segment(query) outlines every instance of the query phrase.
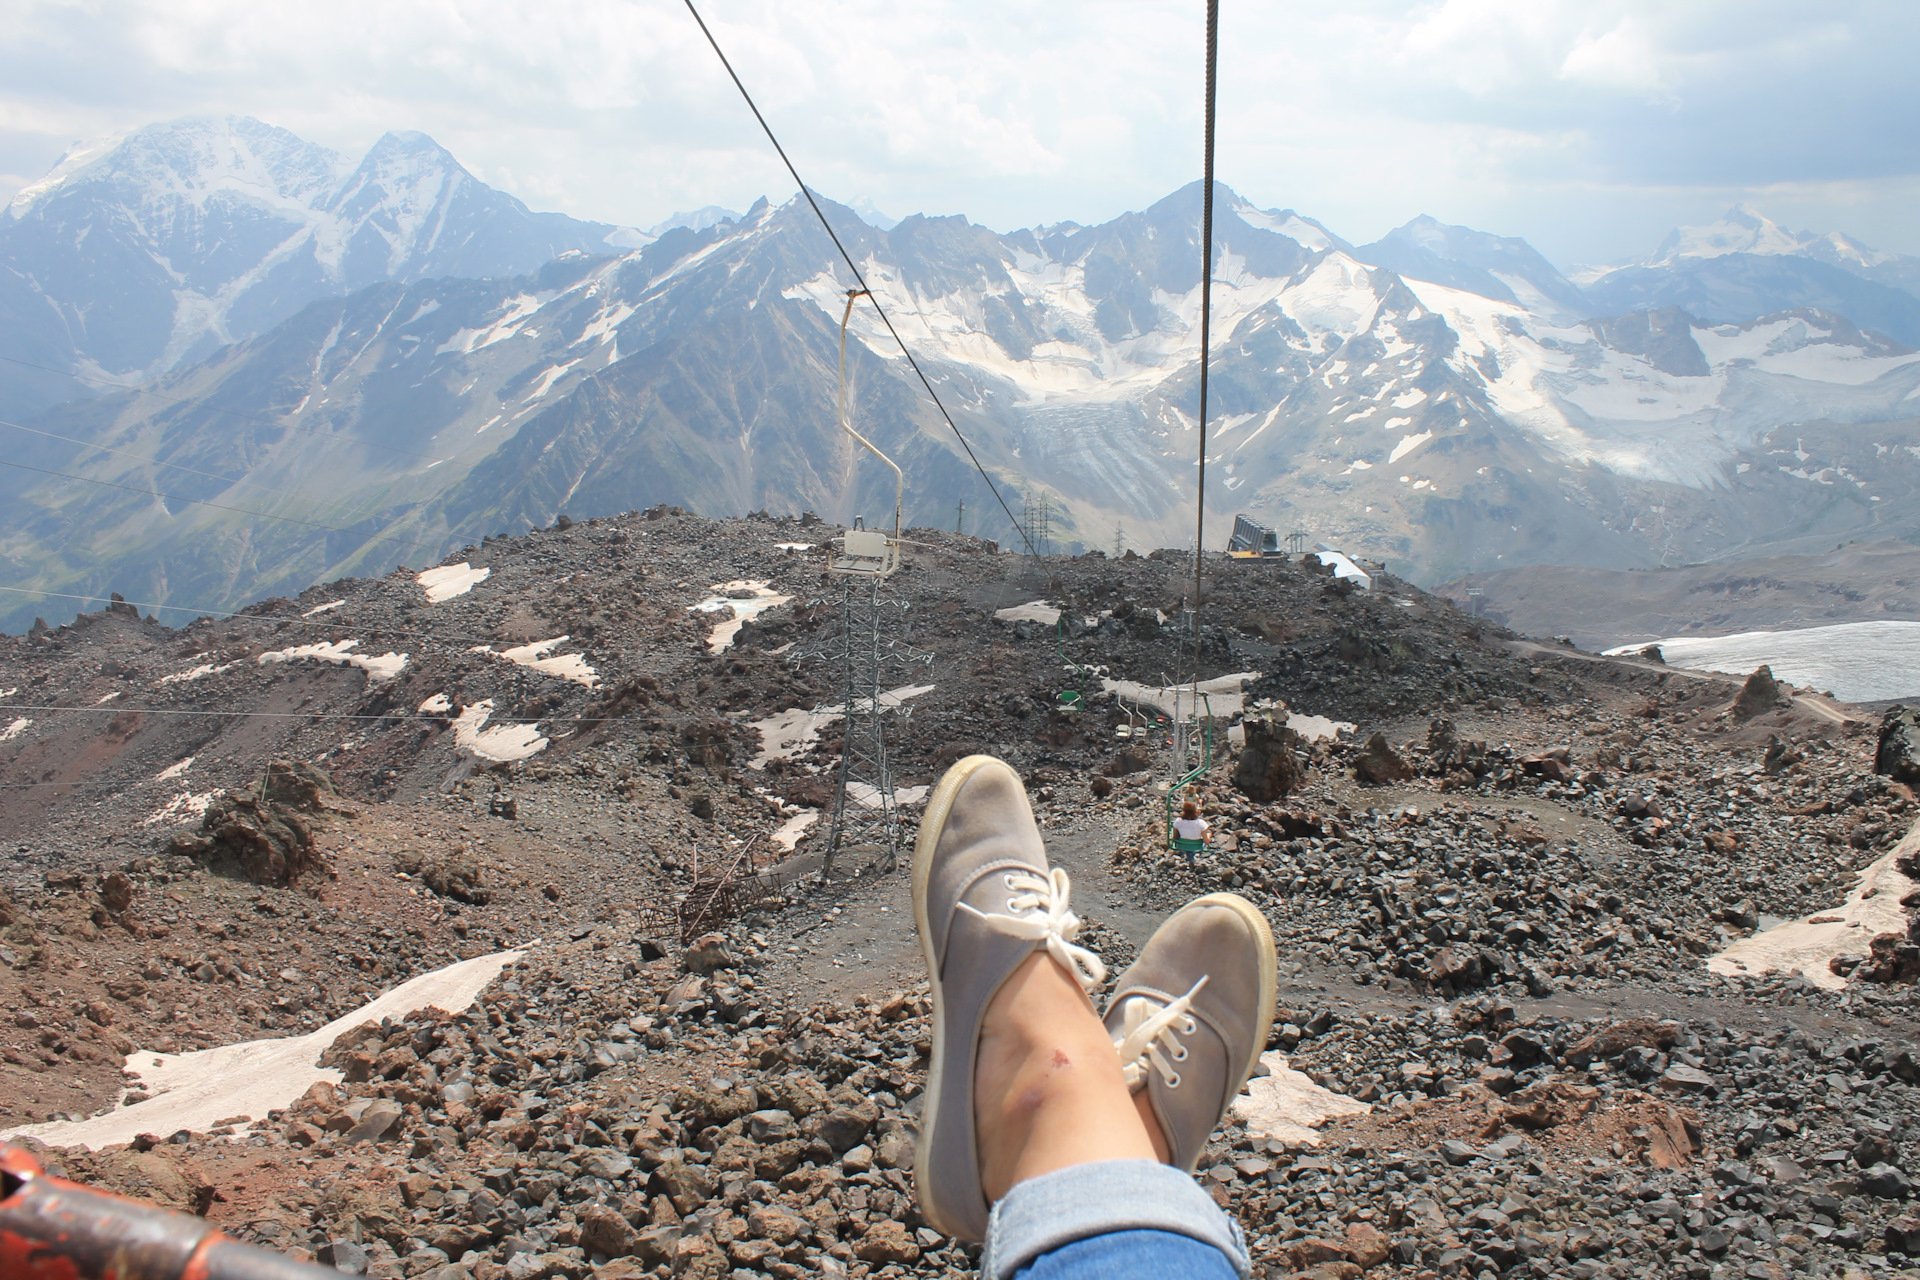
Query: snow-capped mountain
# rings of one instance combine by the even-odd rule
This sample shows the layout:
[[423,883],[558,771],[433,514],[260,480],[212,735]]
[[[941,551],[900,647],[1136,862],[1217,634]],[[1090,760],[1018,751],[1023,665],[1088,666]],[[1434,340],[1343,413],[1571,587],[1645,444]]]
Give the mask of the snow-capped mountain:
[[1735,205],[1711,225],[1676,228],[1640,266],[1672,266],[1685,259],[1704,259],[1736,254],[1807,257],[1864,273],[1893,260],[1895,256],[1878,252],[1838,232],[1820,234],[1786,229],[1747,205]]
[[1585,282],[1585,296],[1594,315],[1672,306],[1708,320],[1738,321],[1803,306],[1828,310],[1910,345],[1920,345],[1920,259],[1880,253],[1843,234],[1790,231],[1751,209],[1738,205],[1710,225],[1675,229],[1646,261],[1602,273]]
[[[529,211],[522,203],[477,181],[449,154],[422,133],[389,133],[357,162],[254,119],[223,117],[154,125],[115,141],[78,146],[44,179],[20,191],[0,214],[0,305],[33,362],[116,380],[145,378],[272,327],[318,297],[347,293],[382,280],[525,274],[568,248],[612,252],[635,241],[614,227]],[[41,377],[2,388],[44,402],[74,394],[74,383]]]
[[1574,317],[1589,315],[1589,303],[1578,288],[1522,238],[1498,236],[1461,226],[1445,224],[1424,215],[1392,231],[1381,239],[1353,250],[1353,256],[1366,263],[1389,268],[1400,275],[1452,286],[1506,302],[1523,302],[1532,310]]
[[[796,200],[665,232],[618,257],[571,251],[520,278],[404,278],[313,302],[284,322],[165,377],[154,391],[65,408],[43,420],[49,430],[119,450],[111,454],[30,436],[10,457],[87,482],[0,467],[0,564],[10,581],[53,590],[224,605],[350,573],[425,562],[488,534],[670,501],[712,514],[813,509],[837,523],[890,506],[890,479],[849,451],[835,419],[837,333],[850,279],[807,205]],[[1522,242],[1420,220],[1362,250],[1298,213],[1261,209],[1218,189],[1208,493],[1210,529],[1244,511],[1431,581],[1470,569],[1543,562],[1638,566],[1808,540],[1920,532],[1920,356],[1835,309],[1796,308],[1717,319],[1672,308],[1599,311]],[[829,203],[837,231],[983,462],[1012,500],[1047,494],[1055,545],[1183,545],[1193,529],[1199,184],[1099,226],[1061,224],[1002,235],[959,218],[912,216],[885,230]],[[870,305],[854,310],[849,355],[855,419],[907,470],[909,519],[946,525],[964,500],[970,531],[1016,540]],[[418,224],[368,218],[338,255],[375,265]],[[8,600],[4,626],[57,609]]]

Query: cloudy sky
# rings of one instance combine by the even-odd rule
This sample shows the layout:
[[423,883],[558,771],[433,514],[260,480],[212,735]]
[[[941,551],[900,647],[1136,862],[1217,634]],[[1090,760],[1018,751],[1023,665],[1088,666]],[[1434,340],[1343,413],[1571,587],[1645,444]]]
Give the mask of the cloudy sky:
[[[1880,248],[1920,255],[1920,75],[1920,3],[1877,0],[1224,0],[1222,17],[1217,175],[1261,206],[1297,208],[1358,243],[1421,213],[1527,239],[1564,267],[1648,254],[1668,229],[1746,202],[1791,227],[1846,231]],[[388,128],[429,132],[479,176],[540,208],[646,227],[679,210],[792,194],[788,180],[680,0],[572,0],[544,7],[518,0],[0,0],[0,201],[43,174],[73,142],[183,115],[250,114],[355,155]],[[960,213],[1000,230],[1067,219],[1091,223],[1148,204],[1199,175],[1203,0],[911,0],[701,0],[701,9],[808,181],[827,195],[889,212]]]

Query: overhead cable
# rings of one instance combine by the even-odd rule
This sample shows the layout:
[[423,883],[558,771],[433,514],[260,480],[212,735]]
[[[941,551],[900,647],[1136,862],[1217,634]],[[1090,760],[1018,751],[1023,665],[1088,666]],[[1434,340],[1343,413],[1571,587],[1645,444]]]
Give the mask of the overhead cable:
[[824,213],[810,188],[804,181],[695,6],[694,0],[685,0],[686,6],[719,59],[848,267],[860,289],[868,293],[869,300],[971,462],[1022,539],[1029,554],[1038,557],[1034,543],[987,472],[903,339]]
[[1198,435],[1199,447],[1194,558],[1193,609],[1194,674],[1196,699],[1200,651],[1200,611],[1202,600],[1202,569],[1204,553],[1204,509],[1207,433],[1211,285],[1213,270],[1213,216],[1218,0],[1207,0],[1203,148],[1202,277],[1201,288]]

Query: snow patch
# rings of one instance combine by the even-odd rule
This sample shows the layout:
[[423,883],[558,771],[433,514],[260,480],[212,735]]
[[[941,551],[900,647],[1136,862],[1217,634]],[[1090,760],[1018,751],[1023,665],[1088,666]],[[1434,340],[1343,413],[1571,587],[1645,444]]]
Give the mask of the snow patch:
[[162,677],[157,683],[162,686],[195,681],[209,675],[220,672],[240,664],[236,661],[222,664],[205,663],[186,671]]
[[[1192,713],[1192,683],[1159,687],[1146,686],[1133,681],[1103,678],[1101,682],[1104,691],[1128,702],[1155,707],[1170,716]],[[1209,696],[1203,706],[1216,718],[1229,718],[1241,715],[1246,699],[1245,687],[1261,678],[1258,672],[1230,673],[1198,683],[1198,692]]]
[[428,1007],[456,1014],[467,1008],[504,967],[523,957],[525,950],[508,950],[463,961],[413,979],[304,1036],[256,1040],[197,1052],[165,1055],[139,1050],[127,1055],[124,1070],[150,1094],[146,1101],[117,1107],[87,1120],[54,1122],[15,1129],[8,1138],[32,1137],[55,1147],[79,1146],[94,1149],[130,1142],[142,1132],[206,1131],[236,1114],[259,1120],[273,1110],[287,1107],[316,1082],[340,1083],[342,1072],[316,1065],[324,1052],[338,1036],[366,1022],[400,1019]]
[[182,793],[173,797],[141,822],[141,826],[153,826],[170,824],[191,824],[200,820],[219,793],[215,790],[202,793]]
[[504,650],[496,650],[484,645],[472,647],[469,651],[497,657],[518,665],[592,688],[600,683],[597,673],[582,654],[570,654],[548,657],[549,651],[570,640],[568,635],[547,639]]
[[1289,1145],[1316,1145],[1321,1138],[1315,1130],[1334,1118],[1367,1113],[1370,1109],[1367,1103],[1323,1088],[1306,1075],[1290,1067],[1283,1052],[1276,1050],[1262,1054],[1261,1061],[1268,1069],[1268,1074],[1249,1080],[1244,1090],[1231,1104],[1231,1113],[1244,1122],[1250,1134]]
[[417,709],[417,713],[430,715],[443,714],[452,709],[452,703],[447,694],[441,693],[433,695],[422,702]]
[[774,846],[790,853],[795,849],[800,838],[819,820],[821,813],[816,809],[804,809],[790,817],[771,833],[770,840]]
[[329,601],[306,611],[300,616],[303,618],[310,618],[340,608],[346,603],[342,600]]
[[0,730],[0,742],[5,742],[21,735],[34,722],[29,718],[16,718],[5,728]]
[[175,764],[168,767],[154,775],[154,781],[158,782],[170,780],[183,775],[194,761],[195,756],[189,756]]
[[350,651],[359,645],[357,640],[349,639],[331,643],[315,643],[261,654],[257,660],[261,665],[307,659],[330,664],[356,667],[367,673],[369,686],[383,684],[398,676],[408,663],[408,654],[390,652],[377,656],[357,654]]
[[[882,798],[878,788],[866,782],[850,781],[847,786],[848,799],[863,808],[874,809],[882,807]],[[918,803],[924,800],[931,788],[927,785],[895,788],[895,803],[901,805]]]
[[731,609],[731,617],[716,624],[709,633],[708,652],[721,653],[730,647],[743,624],[769,610],[790,602],[793,597],[774,592],[765,580],[736,580],[711,587],[714,594],[687,607],[690,612],[713,613]]
[[1708,961],[1709,971],[1725,976],[1796,972],[1811,984],[1830,991],[1845,987],[1846,979],[1832,971],[1829,963],[1838,956],[1865,956],[1873,938],[1887,932],[1905,933],[1908,921],[1900,900],[1920,886],[1896,868],[1897,861],[1920,847],[1920,826],[1916,826],[1898,846],[1865,869],[1852,893],[1840,906],[1756,933],[1737,942]]
[[1351,722],[1339,721],[1326,717],[1293,711],[1289,711],[1286,725],[1309,741],[1335,740],[1342,732],[1352,732],[1356,726]]
[[468,593],[473,587],[488,579],[491,571],[489,567],[473,568],[469,562],[463,561],[456,565],[448,565],[426,570],[416,575],[416,582],[424,589],[428,603],[439,603]]
[[[761,735],[761,749],[749,762],[750,767],[764,769],[772,761],[789,759],[811,747],[818,739],[820,729],[845,716],[844,704],[814,708],[795,708],[775,713],[750,723]],[[883,692],[878,699],[883,708],[896,707],[907,701],[933,691],[936,685],[903,685]]]
[[453,724],[456,747],[478,758],[494,762],[511,762],[529,758],[544,749],[550,742],[533,724],[502,725],[490,729],[484,727],[495,704],[490,698],[467,706]]
[[1426,431],[1402,438],[1397,442],[1387,461],[1391,465],[1412,452],[1431,439],[1434,434],[1430,431]]
[[1027,621],[1052,626],[1058,623],[1062,613],[1061,609],[1043,601],[1038,600],[997,610],[993,616],[996,621],[1011,623]]

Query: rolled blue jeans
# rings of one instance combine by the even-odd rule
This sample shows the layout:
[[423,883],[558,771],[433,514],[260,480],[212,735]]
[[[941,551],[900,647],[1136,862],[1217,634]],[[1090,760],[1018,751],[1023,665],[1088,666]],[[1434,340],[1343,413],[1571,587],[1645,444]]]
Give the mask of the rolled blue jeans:
[[1070,1166],[1017,1184],[992,1208],[981,1266],[984,1280],[1160,1280],[1165,1277],[1202,1277],[1209,1280],[1247,1280],[1251,1263],[1241,1230],[1185,1172],[1150,1160],[1120,1160]]

